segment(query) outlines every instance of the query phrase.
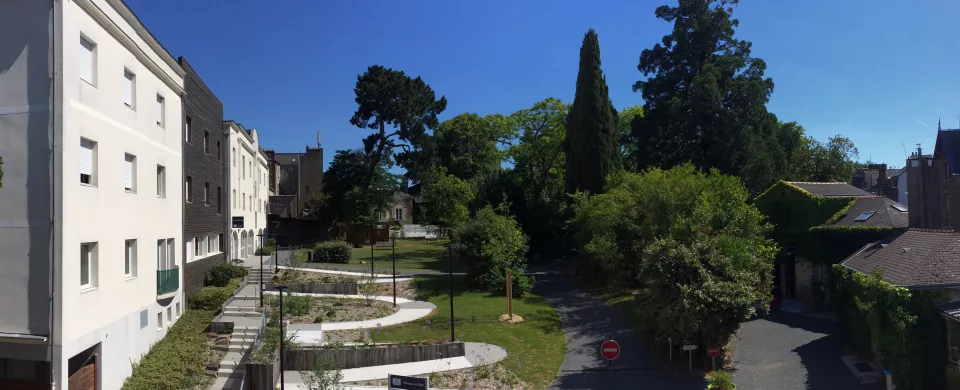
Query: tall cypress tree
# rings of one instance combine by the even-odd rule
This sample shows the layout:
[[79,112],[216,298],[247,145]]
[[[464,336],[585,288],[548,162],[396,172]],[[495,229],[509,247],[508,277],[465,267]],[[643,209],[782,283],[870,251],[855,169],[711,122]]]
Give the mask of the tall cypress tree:
[[567,192],[571,193],[578,190],[593,193],[602,193],[608,174],[620,168],[621,164],[620,145],[617,124],[617,114],[609,98],[608,89],[605,78],[602,73],[598,35],[591,28],[585,35],[580,51],[580,59],[575,98],[567,117],[566,130],[565,153],[566,174],[565,183]]

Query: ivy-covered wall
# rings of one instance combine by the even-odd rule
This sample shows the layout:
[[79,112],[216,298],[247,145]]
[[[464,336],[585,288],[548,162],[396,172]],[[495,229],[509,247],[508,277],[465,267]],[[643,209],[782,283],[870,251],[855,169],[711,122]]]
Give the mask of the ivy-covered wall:
[[830,197],[816,196],[801,188],[783,181],[779,181],[754,199],[755,206],[767,217],[767,221],[774,225],[773,238],[784,244],[798,244],[803,242],[810,228],[838,219],[855,201],[855,197]]
[[868,243],[876,242],[895,234],[901,233],[904,229],[895,229],[891,227],[867,226],[815,226],[810,229],[799,249],[801,256],[816,263],[828,265],[836,264],[845,259]]
[[834,265],[835,295],[842,334],[862,353],[874,356],[884,368],[889,369],[898,389],[909,390],[920,389],[931,390],[946,388],[947,340],[945,319],[937,313],[937,305],[946,301],[949,296],[947,290],[910,290],[883,282],[880,274],[867,275],[852,271],[840,265]]

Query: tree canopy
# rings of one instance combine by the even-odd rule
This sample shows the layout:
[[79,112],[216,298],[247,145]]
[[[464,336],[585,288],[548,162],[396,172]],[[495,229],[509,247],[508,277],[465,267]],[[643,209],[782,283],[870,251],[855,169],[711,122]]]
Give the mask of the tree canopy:
[[389,173],[385,162],[381,162],[377,168],[367,189],[361,187],[362,179],[366,176],[368,162],[366,153],[358,149],[353,150],[338,150],[324,175],[324,194],[316,197],[308,202],[305,208],[309,209],[325,219],[347,223],[349,225],[372,223],[377,220],[378,213],[389,206],[398,187],[397,177]]
[[480,116],[474,113],[463,113],[441,123],[434,131],[433,142],[436,149],[437,164],[446,169],[447,173],[463,180],[471,181],[500,169],[500,165],[504,158],[504,152],[500,150],[499,145],[509,143],[516,126],[512,118],[499,114]]
[[652,48],[643,50],[638,68],[647,78],[636,83],[633,90],[641,92],[644,102],[644,116],[633,122],[631,137],[636,147],[632,159],[640,167],[671,167],[687,161],[702,169],[716,168],[722,173],[736,175],[755,193],[766,188],[785,175],[791,145],[775,115],[767,111],[766,104],[774,88],[773,80],[764,76],[766,65],[763,60],[751,57],[751,43],[736,39],[733,33],[739,22],[731,17],[736,0],[680,0],[677,6],[661,6],[656,9],[657,18],[673,23],[673,31]]
[[858,156],[858,151],[852,141],[840,135],[836,135],[829,138],[825,144],[809,136],[801,136],[799,144],[794,151],[790,161],[788,178],[793,181],[836,182],[849,182],[855,174]]
[[372,65],[366,72],[359,76],[354,90],[358,107],[349,122],[360,129],[372,129],[376,131],[364,139],[364,149],[368,161],[366,174],[361,182],[361,188],[365,189],[370,186],[376,168],[389,159],[397,148],[401,149],[394,157],[399,165],[407,169],[409,177],[419,180],[424,145],[427,141],[427,130],[435,128],[438,123],[437,115],[445,110],[447,102],[444,96],[437,100],[433,89],[419,77],[412,79],[403,72],[378,65]]
[[616,112],[609,98],[608,88],[601,67],[599,40],[595,31],[591,29],[585,34],[580,51],[580,61],[574,100],[566,119],[566,141],[564,147],[566,154],[565,165],[565,182],[566,192],[586,191],[593,193],[602,193],[607,175],[621,168],[620,139]]
[[635,119],[643,117],[643,107],[640,105],[629,105],[619,112],[617,119],[617,126],[620,138],[622,159],[625,168],[637,170],[636,164],[630,161],[630,156],[634,154],[636,148],[630,136],[632,123]]
[[470,183],[451,174],[446,173],[446,169],[440,167],[437,172],[428,175],[422,186],[422,197],[424,205],[424,215],[428,223],[448,227],[457,227],[469,221],[470,217],[469,205],[473,201],[474,193]]

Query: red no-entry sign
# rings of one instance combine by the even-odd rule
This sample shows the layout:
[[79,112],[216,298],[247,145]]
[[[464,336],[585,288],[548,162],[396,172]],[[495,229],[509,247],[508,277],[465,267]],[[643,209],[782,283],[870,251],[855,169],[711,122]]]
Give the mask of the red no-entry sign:
[[620,352],[620,346],[616,341],[612,340],[608,340],[603,342],[600,349],[602,357],[608,360],[614,360],[619,356]]
[[710,346],[709,346],[707,350],[706,351],[707,355],[712,358],[715,358],[720,355],[721,351],[721,347],[715,344]]

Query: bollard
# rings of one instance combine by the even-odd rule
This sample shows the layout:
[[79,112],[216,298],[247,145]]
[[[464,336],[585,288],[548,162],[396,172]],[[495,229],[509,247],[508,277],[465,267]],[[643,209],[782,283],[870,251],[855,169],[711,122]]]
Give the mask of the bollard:
[[886,381],[886,389],[889,390],[894,390],[897,388],[896,387],[893,383],[892,379],[892,375],[889,370],[890,369],[885,369],[884,372],[885,377]]

